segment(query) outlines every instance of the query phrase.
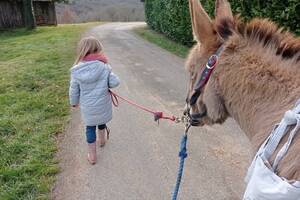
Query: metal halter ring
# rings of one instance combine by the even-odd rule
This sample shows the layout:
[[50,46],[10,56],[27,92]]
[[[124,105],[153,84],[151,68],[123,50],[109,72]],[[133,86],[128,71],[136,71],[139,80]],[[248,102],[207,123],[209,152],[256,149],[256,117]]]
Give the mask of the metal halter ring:
[[218,56],[214,54],[214,55],[211,56],[208,61],[206,65],[206,68],[211,69],[213,69],[216,65],[219,57]]

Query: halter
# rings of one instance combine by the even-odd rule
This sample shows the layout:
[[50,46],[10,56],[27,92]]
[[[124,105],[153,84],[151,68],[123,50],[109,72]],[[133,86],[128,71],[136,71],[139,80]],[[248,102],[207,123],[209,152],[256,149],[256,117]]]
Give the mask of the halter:
[[[206,65],[201,74],[201,76],[198,76],[193,88],[193,93],[191,97],[192,98],[187,98],[186,101],[188,109],[186,114],[188,114],[189,116],[190,107],[191,106],[195,105],[197,101],[205,86],[210,78],[212,73],[218,62],[219,56],[223,50],[225,46],[221,45],[216,52],[212,55],[211,55],[206,64]],[[207,112],[205,111],[202,113],[198,113],[190,115],[189,117],[191,118],[193,125],[197,125],[199,123],[199,119],[205,116],[206,116]]]

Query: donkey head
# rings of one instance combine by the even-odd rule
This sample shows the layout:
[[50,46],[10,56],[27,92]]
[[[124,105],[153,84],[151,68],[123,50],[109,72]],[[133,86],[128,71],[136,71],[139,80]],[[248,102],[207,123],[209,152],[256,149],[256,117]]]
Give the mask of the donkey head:
[[[189,85],[187,99],[189,101],[194,92],[194,88],[196,81],[201,75],[210,56],[216,52],[226,41],[234,27],[234,21],[230,5],[226,0],[216,0],[215,17],[214,21],[212,21],[199,2],[199,0],[189,0],[191,20],[192,20],[192,26],[195,39],[198,43],[191,50],[186,63],[186,68],[190,75]],[[224,122],[228,115],[223,101],[221,96],[221,92],[219,87],[216,73],[212,72],[210,79],[202,90],[200,95],[195,104],[191,105],[191,110],[189,111],[191,115],[201,115],[201,119],[198,119],[199,125],[218,123]]]

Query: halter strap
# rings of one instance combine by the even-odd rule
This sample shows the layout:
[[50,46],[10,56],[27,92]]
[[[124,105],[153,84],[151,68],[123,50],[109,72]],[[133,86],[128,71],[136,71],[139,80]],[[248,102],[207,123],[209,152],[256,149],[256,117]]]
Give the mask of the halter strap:
[[221,45],[213,55],[211,56],[206,64],[205,68],[203,69],[201,73],[198,77],[193,87],[194,90],[192,95],[190,99],[186,102],[189,103],[190,106],[194,105],[196,103],[202,91],[202,90],[208,81],[214,69],[217,64],[219,56],[223,50],[224,49],[224,45]]

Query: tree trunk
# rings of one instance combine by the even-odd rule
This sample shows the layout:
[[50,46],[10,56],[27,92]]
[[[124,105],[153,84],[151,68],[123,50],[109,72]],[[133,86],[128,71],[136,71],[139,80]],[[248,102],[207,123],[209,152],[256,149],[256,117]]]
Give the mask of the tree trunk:
[[36,23],[34,15],[32,0],[23,0],[23,13],[25,26],[29,29],[34,29],[36,27]]

